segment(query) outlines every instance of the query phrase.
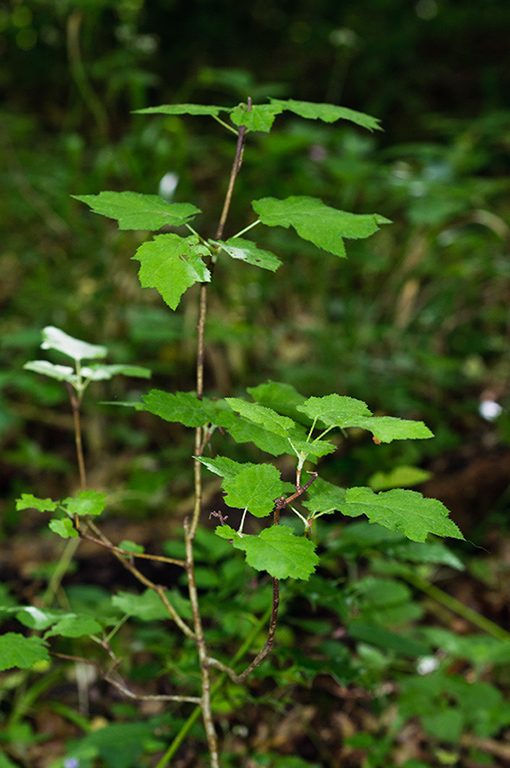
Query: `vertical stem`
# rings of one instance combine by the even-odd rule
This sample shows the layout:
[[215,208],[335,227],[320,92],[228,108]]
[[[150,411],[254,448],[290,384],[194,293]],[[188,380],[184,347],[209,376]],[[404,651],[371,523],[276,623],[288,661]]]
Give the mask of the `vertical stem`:
[[195,640],[200,662],[202,691],[201,698],[201,708],[210,756],[211,768],[220,768],[217,738],[212,715],[211,698],[211,683],[208,659],[208,651],[202,627],[194,570],[193,541],[186,518],[184,525],[186,552],[186,563],[188,582],[188,589],[192,611],[195,635]]
[[[184,523],[184,534],[186,550],[186,566],[188,582],[188,590],[192,609],[196,644],[201,670],[201,708],[210,757],[211,768],[220,768],[217,738],[212,715],[211,696],[211,682],[208,658],[208,650],[202,627],[194,569],[193,540],[195,536],[201,512],[202,500],[201,464],[198,459],[203,451],[203,427],[198,427],[195,432],[194,485],[194,506],[191,527],[186,519]],[[199,399],[203,398],[204,384],[204,345],[207,304],[207,283],[202,283],[200,291],[200,302],[197,332],[197,348],[196,391]],[[222,211],[216,233],[216,239],[221,239],[231,203],[234,185],[241,166],[246,131],[246,127],[240,127],[235,155]],[[248,110],[251,109],[251,99],[248,99]]]
[[81,430],[80,417],[80,401],[72,394],[71,399],[73,414],[76,449],[80,481],[81,490],[86,490],[86,477]]
[[[197,328],[197,347],[196,390],[198,399],[202,399],[203,395],[204,360],[204,348],[205,326],[207,306],[207,284],[202,282],[200,290],[200,299],[199,316]],[[222,211],[216,232],[215,239],[221,239],[230,207],[235,181],[240,170],[242,162],[246,132],[246,127],[242,126],[239,130],[236,150]],[[203,428],[197,427],[195,433],[194,473],[195,495],[194,507],[190,532],[191,539],[194,539],[199,520],[202,502],[201,464],[198,458],[203,452],[202,437]],[[250,110],[252,105],[250,96],[247,101],[247,109]]]

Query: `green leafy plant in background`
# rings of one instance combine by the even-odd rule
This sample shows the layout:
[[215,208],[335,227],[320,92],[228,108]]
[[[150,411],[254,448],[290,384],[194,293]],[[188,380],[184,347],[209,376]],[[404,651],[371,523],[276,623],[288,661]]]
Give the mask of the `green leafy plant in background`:
[[[156,764],[160,768],[168,764],[201,714],[212,767],[220,768],[220,750],[215,722],[215,697],[225,685],[243,685],[271,654],[277,627],[282,579],[301,580],[309,584],[319,563],[317,550],[324,517],[338,513],[348,517],[363,517],[414,543],[423,544],[429,534],[463,539],[441,502],[425,498],[415,491],[392,487],[377,491],[369,487],[340,488],[319,476],[321,458],[334,453],[350,430],[369,432],[375,444],[411,439],[428,439],[433,435],[422,422],[372,414],[366,402],[338,393],[306,398],[287,383],[270,382],[247,389],[249,397],[214,397],[214,392],[206,393],[204,367],[208,290],[216,278],[216,269],[232,258],[274,273],[282,261],[252,239],[255,227],[293,228],[299,237],[321,250],[342,258],[346,257],[345,240],[368,238],[390,221],[377,214],[356,214],[335,209],[314,197],[295,195],[282,199],[267,197],[252,201],[255,217],[241,230],[226,238],[226,223],[247,137],[252,131],[269,132],[276,117],[286,111],[303,118],[332,123],[341,119],[373,131],[378,121],[364,114],[332,105],[271,99],[269,104],[241,104],[232,108],[184,104],[138,110],[142,114],[209,115],[236,136],[235,156],[215,236],[202,235],[195,221],[201,211],[191,203],[167,203],[157,196],[110,191],[76,196],[96,213],[118,220],[119,229],[158,232],[169,227],[179,228],[180,233],[163,231],[141,245],[133,258],[140,262],[139,277],[142,287],[154,287],[171,310],[177,309],[186,290],[198,283],[196,389],[192,392],[149,391],[136,408],[195,430],[193,457],[194,493],[193,512],[183,520],[183,546],[167,556],[146,553],[135,542],[112,543],[95,522],[108,505],[106,494],[87,489],[79,416],[83,394],[89,383],[116,375],[147,376],[149,372],[136,366],[106,365],[95,361],[105,357],[107,349],[80,341],[51,326],[43,331],[43,347],[63,353],[75,361],[74,368],[45,361],[28,362],[26,368],[64,382],[69,390],[73,413],[81,492],[60,502],[23,493],[17,509],[33,508],[51,515],[50,529],[76,546],[82,538],[110,551],[146,590],[140,595],[121,593],[111,597],[111,615],[98,613],[95,617],[73,610],[19,606],[6,609],[28,627],[43,634],[27,636],[13,632],[2,636],[3,668],[31,668],[35,663],[49,661],[50,637],[73,639],[90,636],[102,649],[110,665],[103,677],[130,699],[151,699],[195,707]],[[248,567],[269,575],[271,587],[263,592],[267,600],[261,621],[269,623],[266,640],[248,663],[243,660],[261,634],[259,622],[246,635],[234,657],[223,661],[222,636],[212,629],[222,622],[221,610],[211,611],[211,596],[199,594],[201,587],[215,588],[196,566],[197,551],[205,551],[203,467],[220,478],[226,509],[210,511],[219,523],[206,549],[244,553]],[[118,674],[120,660],[114,648],[117,631],[130,616],[143,621],[171,618],[186,644],[194,648],[198,664],[193,682],[187,679],[182,693],[147,695],[135,693]],[[159,585],[143,572],[144,560],[182,570],[188,597]],[[100,753],[105,759],[110,745],[123,736],[104,733],[102,739],[91,734],[70,755],[70,759],[87,759]],[[426,646],[378,630],[379,643],[411,655],[421,653]],[[251,444],[274,460],[241,461],[233,445]],[[361,619],[351,627],[353,636],[365,641],[373,637],[373,620]],[[135,740],[140,755],[151,730],[143,729]],[[218,453],[215,445],[227,446],[234,457]],[[292,466],[291,483],[282,473],[282,467]],[[86,663],[86,657],[68,653],[62,656]],[[168,657],[161,662],[166,668],[172,663]]]

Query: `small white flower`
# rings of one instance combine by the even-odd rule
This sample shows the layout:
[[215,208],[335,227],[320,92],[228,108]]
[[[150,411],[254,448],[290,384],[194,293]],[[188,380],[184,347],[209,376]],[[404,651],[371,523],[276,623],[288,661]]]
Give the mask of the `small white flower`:
[[172,172],[168,172],[160,180],[158,192],[159,196],[168,201],[171,200],[178,184],[179,178],[178,174]]
[[480,415],[484,418],[489,421],[493,421],[502,413],[503,409],[501,405],[494,400],[488,399],[484,399],[480,401],[479,410]]
[[439,660],[432,656],[427,656],[420,659],[417,664],[417,670],[419,674],[424,675],[429,674],[437,669],[439,665]]

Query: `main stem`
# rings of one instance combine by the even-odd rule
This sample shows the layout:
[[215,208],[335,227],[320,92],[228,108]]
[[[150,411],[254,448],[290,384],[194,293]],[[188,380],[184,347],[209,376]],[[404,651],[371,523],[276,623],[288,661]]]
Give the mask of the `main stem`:
[[[184,534],[186,549],[186,566],[188,581],[188,589],[193,616],[195,639],[201,670],[201,709],[210,757],[211,768],[220,768],[217,738],[212,714],[211,697],[211,683],[208,648],[203,631],[194,572],[193,542],[199,521],[202,505],[202,482],[200,457],[203,451],[203,427],[198,427],[195,432],[194,475],[194,507],[191,525],[185,519],[184,526]],[[203,283],[200,288],[199,313],[197,331],[198,336],[197,345],[196,389],[197,398],[202,399],[204,388],[204,344],[207,307],[207,284]],[[239,131],[236,151],[223,207],[215,237],[216,241],[222,237],[230,206],[235,182],[241,166],[245,139],[246,129],[243,125]],[[248,111],[251,107],[251,99],[248,99]],[[211,272],[215,265],[211,264]]]

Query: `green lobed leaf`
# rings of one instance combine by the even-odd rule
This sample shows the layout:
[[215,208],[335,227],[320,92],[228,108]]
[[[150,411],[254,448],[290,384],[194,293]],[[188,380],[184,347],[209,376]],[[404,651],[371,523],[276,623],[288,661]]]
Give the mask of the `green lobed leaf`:
[[353,517],[365,514],[371,522],[376,522],[392,530],[399,530],[408,538],[414,541],[423,542],[429,533],[460,539],[464,538],[455,523],[448,518],[448,510],[441,502],[435,499],[425,498],[419,492],[401,489],[396,489],[376,494],[369,488],[355,487],[347,490],[345,502],[340,505],[340,513]]
[[54,519],[49,522],[48,526],[53,532],[66,539],[69,538],[75,538],[79,536],[78,531],[74,527],[72,520],[66,517],[61,519]]
[[281,437],[273,432],[244,418],[239,417],[227,427],[227,430],[236,443],[242,443],[251,442],[262,450],[274,456],[278,456],[289,453],[292,451],[288,438]]
[[143,396],[144,409],[168,421],[181,423],[186,426],[195,428],[210,423],[214,423],[215,416],[220,411],[215,406],[213,401],[207,398],[199,399],[194,392],[185,392],[169,393],[159,390],[151,390],[148,394]]
[[180,104],[163,105],[139,109],[132,112],[135,114],[155,114],[178,115],[216,115],[226,111],[230,111],[230,108],[210,105],[205,105],[184,103]]
[[404,465],[396,467],[390,471],[385,473],[380,471],[373,474],[370,478],[368,482],[373,491],[387,490],[391,488],[407,487],[419,484],[427,480],[431,477],[431,473],[418,467]]
[[196,282],[209,282],[211,278],[209,271],[202,260],[201,256],[209,254],[209,250],[204,246],[200,245],[197,237],[193,235],[185,238],[173,233],[155,236],[152,241],[143,244],[132,258],[140,261],[139,279],[142,287],[155,287],[159,292],[164,300],[171,309],[176,309],[184,292]]
[[248,110],[247,104],[241,103],[230,111],[230,118],[235,125],[240,126],[244,126],[250,130],[265,132],[269,132],[273,124],[276,115],[283,111],[283,107],[278,103],[271,102],[270,104],[254,105]]
[[252,265],[274,272],[278,269],[282,262],[271,252],[261,249],[253,242],[240,238],[231,238],[226,241],[218,241],[210,240],[210,244],[219,246],[232,258],[244,261]]
[[297,101],[292,99],[286,100],[282,100],[271,98],[270,101],[272,106],[280,106],[282,111],[290,111],[306,119],[319,119],[327,123],[331,123],[341,119],[347,120],[356,124],[369,130],[381,130],[380,121],[366,114],[343,107],[331,104]]
[[383,417],[372,417],[359,420],[355,426],[366,429],[371,432],[378,441],[388,443],[397,439],[428,439],[434,436],[428,427],[422,421],[408,420],[387,416]]
[[292,448],[296,453],[296,455],[303,455],[307,457],[311,457],[318,458],[333,452],[336,450],[337,446],[330,442],[319,440],[312,441],[293,439],[292,435],[288,438]]
[[77,361],[84,359],[93,359],[104,358],[107,354],[107,349],[105,346],[93,345],[73,337],[61,330],[53,326],[47,326],[42,331],[42,335],[43,341],[41,345],[42,349],[53,349],[61,352]]
[[93,617],[84,615],[68,614],[59,619],[50,630],[45,633],[44,638],[46,639],[52,636],[59,636],[71,638],[94,635],[101,632],[102,627]]
[[414,563],[424,563],[443,564],[460,571],[465,570],[465,565],[462,560],[440,541],[429,541],[421,543],[410,541],[405,541],[391,547],[391,554],[394,559],[401,561],[408,561]]
[[238,412],[242,417],[262,426],[265,429],[282,437],[287,437],[288,431],[296,427],[295,422],[291,419],[277,413],[272,409],[255,403],[251,403],[237,398],[224,398],[234,411]]
[[26,637],[17,633],[10,632],[0,636],[0,670],[4,670],[16,667],[23,669],[29,669],[36,663],[42,661],[49,661],[49,653],[45,643],[42,639],[35,637]]
[[337,427],[341,428],[356,427],[370,431],[379,442],[390,442],[395,439],[427,439],[434,435],[423,422],[392,417],[373,417],[365,402],[334,393],[321,397],[311,397],[301,405],[297,406],[298,410],[307,414],[310,418],[318,419],[328,427]]
[[251,466],[258,466],[248,463],[243,464],[223,456],[219,456],[215,458],[198,457],[198,460],[212,472],[224,478],[231,479],[235,478],[244,468]]
[[308,489],[308,499],[302,502],[305,507],[312,513],[328,514],[339,510],[341,505],[345,502],[346,490],[328,482],[319,476]]
[[266,571],[273,577],[279,579],[294,578],[307,580],[314,571],[318,561],[313,542],[309,539],[295,536],[293,532],[288,526],[275,525],[261,531],[257,536],[244,534],[242,536],[229,526],[218,526],[215,532],[223,538],[231,540],[235,548],[245,551],[248,564],[258,570]]
[[25,626],[35,630],[42,630],[46,629],[58,620],[61,616],[61,612],[41,608],[34,606],[24,606],[15,608],[16,614],[16,619]]
[[334,393],[321,397],[310,397],[303,403],[297,406],[297,410],[303,412],[312,419],[318,419],[324,423],[327,427],[335,427],[344,428],[356,425],[360,419],[371,416],[371,412],[363,401]]
[[[296,420],[298,417],[296,406],[301,405],[305,402],[306,398],[302,395],[291,385],[287,383],[269,381],[255,387],[247,388],[247,391],[255,401],[262,405],[269,407],[284,415],[286,415]],[[301,413],[298,418],[302,418]]]
[[170,618],[168,612],[157,594],[151,589],[147,589],[141,594],[130,593],[121,591],[112,598],[112,604],[125,614],[132,616],[144,621],[150,621]]
[[94,212],[118,220],[119,230],[134,230],[139,229],[156,231],[166,225],[173,226],[179,226],[194,218],[201,210],[189,203],[169,203],[156,195],[149,195],[126,191],[122,192],[103,191],[96,195],[73,195],[74,198],[89,205]]
[[326,205],[317,198],[305,196],[293,196],[282,200],[271,198],[264,198],[251,202],[262,223],[270,226],[293,227],[299,236],[324,250],[341,257],[346,256],[343,238],[354,239],[366,238],[378,231],[380,225],[390,221],[377,214],[355,214],[337,210]]
[[255,516],[260,517],[270,514],[274,507],[275,499],[282,495],[285,488],[278,471],[274,466],[265,464],[258,464],[245,467],[233,477],[225,478],[222,485],[223,489],[226,493],[225,502],[228,506],[241,509],[246,509]]
[[76,497],[69,497],[63,501],[68,511],[71,515],[100,515],[106,507],[107,503],[106,493],[93,490],[79,492]]
[[78,378],[73,368],[69,366],[57,365],[44,360],[34,360],[24,364],[23,368],[49,377],[59,381],[66,381],[75,386],[78,381]]
[[41,499],[36,497],[31,494],[23,493],[20,499],[16,499],[16,510],[19,511],[32,508],[41,512],[54,511],[58,508],[58,503],[48,498],[46,499]]

